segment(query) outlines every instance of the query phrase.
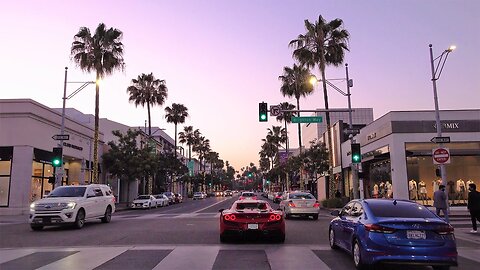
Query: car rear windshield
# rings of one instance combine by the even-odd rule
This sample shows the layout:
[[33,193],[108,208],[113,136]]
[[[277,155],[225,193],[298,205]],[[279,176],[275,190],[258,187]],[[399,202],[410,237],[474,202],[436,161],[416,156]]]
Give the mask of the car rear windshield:
[[245,197],[254,197],[255,196],[254,193],[243,193],[242,196]]
[[237,203],[236,208],[238,210],[249,209],[253,209],[266,210],[267,208],[267,207],[266,203]]
[[395,205],[393,203],[385,204],[386,203],[379,204],[375,204],[373,203],[368,205],[374,216],[381,217],[387,217],[410,218],[435,218],[436,216],[429,210],[425,207],[421,205],[413,203],[399,203]]
[[65,187],[60,187],[56,188],[50,193],[48,197],[83,197],[85,193],[86,187],[79,187],[67,186],[63,186]]
[[150,196],[146,195],[140,195],[142,196],[138,196],[137,199],[141,199],[142,200],[146,199],[150,199]]
[[289,199],[315,199],[315,197],[313,197],[313,195],[306,193],[294,193],[296,194],[291,194],[289,195]]

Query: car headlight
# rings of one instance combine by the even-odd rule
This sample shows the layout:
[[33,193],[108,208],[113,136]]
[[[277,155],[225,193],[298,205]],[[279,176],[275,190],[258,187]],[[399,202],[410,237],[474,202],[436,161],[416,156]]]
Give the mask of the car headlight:
[[76,203],[74,202],[69,202],[68,204],[67,202],[67,207],[65,208],[70,209],[74,209],[76,207]]
[[35,203],[31,203],[30,205],[30,209],[33,210],[35,209]]

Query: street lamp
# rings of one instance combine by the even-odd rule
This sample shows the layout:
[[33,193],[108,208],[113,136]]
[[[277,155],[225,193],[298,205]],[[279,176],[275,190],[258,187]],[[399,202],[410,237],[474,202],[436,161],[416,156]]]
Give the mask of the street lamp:
[[[347,96],[348,100],[349,125],[349,132],[353,132],[353,122],[352,118],[351,99],[350,87],[353,87],[353,80],[349,78],[348,67],[348,63],[345,64],[346,71],[347,93],[346,93],[340,89],[335,85],[328,80],[325,80],[326,84],[327,84],[338,92],[344,96]],[[358,180],[358,169],[357,164],[352,162],[351,165],[352,175],[353,189],[353,193],[354,199],[358,199],[358,189],[359,185]],[[313,74],[310,79],[310,84],[315,84],[322,81],[317,79]],[[353,133],[349,133],[349,137],[352,145],[355,141],[353,137]],[[331,132],[328,129],[327,132]],[[334,166],[331,163],[330,166]],[[328,150],[332,151],[333,149]],[[363,193],[361,196],[363,197]]]
[[[442,135],[440,118],[436,82],[439,79],[448,56],[450,52],[456,49],[456,45],[451,45],[448,49],[444,50],[440,56],[433,58],[433,51],[432,44],[429,44],[431,70],[432,74],[432,78],[431,78],[433,86],[434,98],[435,109],[436,125],[437,137],[441,137]],[[444,164],[440,164],[440,169],[442,181],[442,185],[446,186],[446,168]],[[438,60],[436,67],[434,61]],[[444,146],[441,142],[440,147]]]
[[[68,67],[65,67],[64,91],[63,96],[62,116],[61,121],[61,129],[60,133],[62,138],[65,132],[65,118],[66,100],[70,99],[71,98],[77,94],[87,86],[90,84],[100,83],[98,82],[93,81],[81,82],[67,82],[67,75]],[[64,168],[63,161],[60,168],[60,170],[56,175],[55,187],[61,185],[61,181],[63,177],[64,173]],[[69,95],[67,97],[67,84],[70,83],[82,83],[82,85],[77,89]],[[58,146],[62,149],[62,162],[63,160],[63,140],[59,140]],[[93,165],[96,166],[96,164]]]

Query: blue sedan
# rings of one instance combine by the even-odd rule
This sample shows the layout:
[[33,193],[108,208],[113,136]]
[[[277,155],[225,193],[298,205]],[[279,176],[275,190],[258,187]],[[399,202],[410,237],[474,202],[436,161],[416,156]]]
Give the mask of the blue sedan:
[[333,211],[332,215],[337,216],[330,222],[329,231],[329,240],[331,248],[335,249],[339,247],[351,253],[356,267],[360,269],[379,263],[430,265],[435,269],[447,269],[451,266],[457,266],[457,251],[453,227],[423,206],[412,201],[381,199],[351,200],[341,211],[337,210]]

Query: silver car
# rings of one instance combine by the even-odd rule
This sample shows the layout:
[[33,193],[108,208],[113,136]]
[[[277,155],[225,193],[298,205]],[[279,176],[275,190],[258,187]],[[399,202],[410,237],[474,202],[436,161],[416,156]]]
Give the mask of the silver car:
[[280,208],[283,209],[286,219],[288,219],[293,215],[311,217],[315,220],[319,219],[318,218],[320,208],[320,204],[313,195],[307,192],[292,192],[290,193],[285,193],[283,199],[280,203]]

